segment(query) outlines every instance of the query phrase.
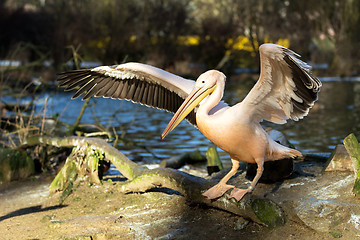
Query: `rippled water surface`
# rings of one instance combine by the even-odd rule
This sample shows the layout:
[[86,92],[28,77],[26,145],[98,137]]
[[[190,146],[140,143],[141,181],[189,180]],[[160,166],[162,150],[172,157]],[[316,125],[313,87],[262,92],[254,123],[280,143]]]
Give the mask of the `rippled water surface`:
[[[341,143],[343,138],[353,131],[359,137],[360,126],[359,122],[360,114],[360,82],[338,81],[324,81],[318,100],[306,118],[297,122],[291,121],[283,125],[278,125],[265,122],[261,125],[265,127],[271,127],[284,133],[295,147],[304,153],[329,152],[337,145]],[[129,102],[109,99],[97,98],[91,100],[81,123],[94,123],[99,120],[105,126],[119,126],[126,131],[126,138],[140,145],[146,146],[159,158],[165,158],[180,154],[186,151],[191,151],[199,149],[204,155],[211,143],[196,129],[184,120],[164,141],[160,141],[160,136],[173,114]],[[70,124],[74,122],[83,103],[80,99],[70,100],[73,93],[65,93],[61,91],[41,95],[38,105],[42,106],[44,98],[48,98],[47,114],[61,113],[60,120]],[[249,80],[245,81],[229,82],[226,87],[224,98],[226,102],[232,105],[242,100],[255,82]],[[154,159],[153,155],[141,147],[130,147],[120,146],[124,153],[138,154],[145,159],[150,161]],[[229,163],[229,158],[227,154],[219,150],[222,159]]]

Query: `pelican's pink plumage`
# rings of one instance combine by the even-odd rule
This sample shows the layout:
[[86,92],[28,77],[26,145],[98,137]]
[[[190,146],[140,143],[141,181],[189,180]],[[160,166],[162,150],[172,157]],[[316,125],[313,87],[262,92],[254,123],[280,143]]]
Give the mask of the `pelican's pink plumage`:
[[[283,47],[272,44],[264,44],[260,47],[261,73],[258,81],[243,101],[231,107],[222,101],[226,78],[224,74],[215,70],[208,71],[199,76],[196,82],[188,80],[151,66],[137,63],[129,63],[116,66],[104,66],[88,70],[80,70],[60,74],[59,80],[62,86],[67,86],[67,91],[80,87],[73,97],[77,97],[84,93],[86,98],[93,96],[99,96],[131,100],[150,106],[176,112],[161,136],[162,140],[169,133],[185,118],[198,127],[201,132],[211,141],[230,155],[233,166],[229,173],[216,185],[202,194],[210,199],[218,198],[231,188],[230,196],[239,201],[246,193],[253,191],[263,172],[263,165],[265,161],[272,161],[284,158],[302,156],[299,151],[285,147],[273,141],[260,125],[261,120],[265,120],[280,124],[285,123],[289,118],[296,121],[307,115],[316,100],[321,87],[321,82],[310,73],[310,66],[298,59],[299,55]],[[248,189],[239,189],[226,183],[235,174],[239,166],[239,161],[258,164],[257,174]]]

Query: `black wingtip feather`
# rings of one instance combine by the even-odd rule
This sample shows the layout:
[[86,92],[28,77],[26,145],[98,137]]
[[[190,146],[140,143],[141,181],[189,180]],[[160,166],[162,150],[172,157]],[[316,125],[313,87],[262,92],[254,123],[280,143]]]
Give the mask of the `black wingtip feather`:
[[[296,86],[295,94],[303,100],[302,104],[293,99],[292,98],[294,107],[293,113],[298,117],[301,117],[308,112],[308,109],[312,107],[314,103],[318,98],[318,93],[320,90],[322,85],[320,80],[319,80],[314,76],[310,73],[309,69],[299,65],[299,63],[293,59],[295,57],[291,55],[293,54],[285,52],[284,59],[290,68],[292,72],[293,80]],[[300,60],[298,60],[301,64]]]

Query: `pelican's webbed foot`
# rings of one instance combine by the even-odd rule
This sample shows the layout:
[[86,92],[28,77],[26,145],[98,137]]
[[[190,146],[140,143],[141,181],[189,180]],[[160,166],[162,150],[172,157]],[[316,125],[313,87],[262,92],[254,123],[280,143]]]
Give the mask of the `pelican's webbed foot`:
[[250,185],[250,187],[246,189],[243,189],[235,188],[231,191],[229,199],[230,198],[234,198],[238,201],[240,201],[245,195],[246,194],[253,191],[253,189]]
[[234,186],[225,184],[223,183],[218,183],[218,184],[209,189],[201,195],[207,197],[207,199],[215,199],[220,197],[225,194],[225,192],[231,189],[236,188]]

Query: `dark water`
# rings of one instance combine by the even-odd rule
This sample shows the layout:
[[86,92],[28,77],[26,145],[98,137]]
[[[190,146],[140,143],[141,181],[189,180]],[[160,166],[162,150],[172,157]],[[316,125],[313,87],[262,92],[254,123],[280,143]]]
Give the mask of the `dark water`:
[[[352,132],[360,137],[360,82],[352,81],[325,81],[317,102],[306,118],[297,122],[291,121],[283,125],[278,125],[265,122],[261,125],[265,127],[271,127],[284,133],[295,147],[304,153],[331,152],[336,145],[342,143],[342,139]],[[196,129],[184,120],[164,141],[160,141],[160,136],[173,114],[129,102],[109,99],[97,98],[91,100],[81,123],[95,123],[99,121],[106,126],[120,127],[124,131],[118,130],[119,135],[126,130],[126,138],[134,142],[138,145],[145,145],[159,158],[167,158],[184,152],[199,149],[204,155],[211,143]],[[46,98],[48,98],[47,111],[48,117],[59,112],[61,122],[74,123],[83,103],[80,99],[71,100],[72,93],[65,93],[60,90],[58,92],[43,94],[37,100],[38,109],[41,109]],[[254,82],[252,81],[231,82],[226,86],[225,101],[231,105],[243,99],[251,88]],[[120,146],[123,153],[132,153],[150,161],[154,159],[153,155],[141,147],[130,147]],[[219,150],[222,159],[229,163],[229,158],[227,154]],[[4,102],[12,99],[3,97]]]

